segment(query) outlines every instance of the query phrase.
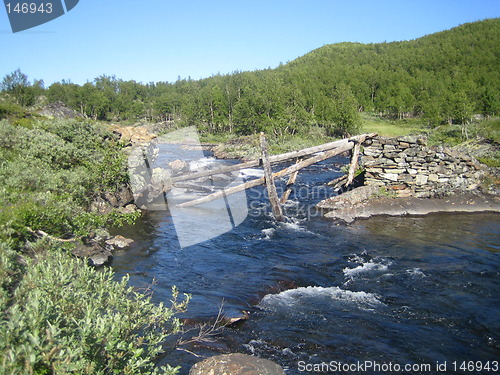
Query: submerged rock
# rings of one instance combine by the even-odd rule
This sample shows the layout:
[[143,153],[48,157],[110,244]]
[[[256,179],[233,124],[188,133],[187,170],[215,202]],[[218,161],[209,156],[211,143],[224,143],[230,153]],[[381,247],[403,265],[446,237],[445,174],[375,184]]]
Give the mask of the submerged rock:
[[269,360],[243,354],[237,353],[231,353],[233,354],[218,355],[207,359],[194,365],[190,370],[189,375],[284,375],[285,373],[282,367]]
[[189,165],[186,161],[182,160],[176,160],[171,162],[170,161],[169,165],[172,170],[172,172],[175,176],[176,175],[189,171]]
[[120,235],[118,235],[114,237],[104,242],[107,242],[105,243],[116,248],[122,249],[127,247],[131,245],[134,241],[134,240],[126,238]]
[[91,243],[78,245],[72,252],[76,257],[88,259],[89,265],[96,267],[102,266],[108,263],[112,258],[112,254],[109,248],[100,244],[96,242],[89,242]]

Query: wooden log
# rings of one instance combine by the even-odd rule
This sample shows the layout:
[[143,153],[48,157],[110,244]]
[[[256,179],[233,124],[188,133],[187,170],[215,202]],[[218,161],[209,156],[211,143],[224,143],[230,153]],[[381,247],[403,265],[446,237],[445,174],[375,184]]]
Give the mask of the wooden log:
[[[327,151],[315,156],[302,161],[278,172],[273,173],[273,177],[276,178],[291,174],[310,165],[314,164],[350,150],[354,147],[354,142],[343,142],[341,146],[335,149]],[[190,201],[178,204],[177,207],[181,208],[194,206],[212,201],[222,197],[225,195],[227,196],[247,189],[261,185],[265,183],[265,176],[233,187]]]
[[265,136],[262,131],[260,134],[260,143],[262,154],[263,167],[266,186],[271,207],[274,218],[278,221],[283,221],[283,214],[280,203],[278,197],[275,184],[270,162],[268,156],[267,144]]
[[178,184],[180,183],[173,185],[177,188],[182,188],[192,190],[201,191],[207,193],[213,193],[214,191],[214,187],[212,186],[206,186],[191,184],[186,183],[184,184]]
[[347,180],[345,186],[351,185],[354,179],[354,176],[358,166],[358,162],[361,145],[361,142],[356,142],[353,149]]
[[344,174],[344,175],[334,180],[327,183],[328,186],[332,186],[334,190],[334,192],[339,192],[345,185],[345,183],[347,179],[347,175]]
[[[292,189],[291,188],[293,184],[295,184],[296,179],[298,174],[298,171],[296,171],[291,174],[286,186],[286,189],[283,195],[280,200],[281,205],[282,204],[285,204],[288,199]],[[298,163],[302,160],[298,159],[296,163]]]
[[[282,154],[268,156],[270,163],[277,163],[321,152],[343,147],[351,141],[362,143],[365,139],[375,137],[377,133],[372,133],[368,134],[365,134],[324,144]],[[215,169],[197,172],[174,177],[172,180],[174,183],[177,182],[194,179],[207,176],[232,172],[238,170],[260,166],[263,162],[259,159]]]
[[202,171],[192,173],[174,177],[172,180],[174,183],[178,182],[183,181],[205,177],[217,174],[222,174],[231,172],[242,169],[256,167],[261,164],[260,158],[259,160],[254,160],[242,163],[232,165],[220,168]]
[[261,185],[265,183],[265,179],[266,178],[262,177],[233,187],[221,190],[209,195],[189,201],[183,203],[177,204],[177,207],[182,208],[189,207],[205,203],[211,202],[211,201],[243,191],[247,189]]

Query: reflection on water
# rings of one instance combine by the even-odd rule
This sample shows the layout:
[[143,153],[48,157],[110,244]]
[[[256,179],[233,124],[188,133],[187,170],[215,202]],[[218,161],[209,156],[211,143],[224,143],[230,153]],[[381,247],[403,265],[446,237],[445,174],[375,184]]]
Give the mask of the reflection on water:
[[394,217],[384,218],[375,218],[371,220],[363,221],[359,221],[352,226],[352,229],[364,230],[373,235],[381,235],[393,239],[397,239],[403,241],[411,241],[412,244],[423,244],[431,242],[444,245],[456,242],[458,239],[476,247],[487,251],[498,252],[500,249],[500,244],[497,237],[490,234],[498,234],[498,222],[495,214],[467,215],[469,214],[431,214],[424,217],[408,217],[403,220]]
[[[292,198],[288,223],[276,223],[267,212],[267,206],[260,187],[248,193],[252,214],[236,229],[212,240],[183,249],[179,246],[169,212],[150,212],[137,225],[124,228],[120,233],[137,241],[133,248],[116,254],[113,265],[118,274],[131,273],[131,283],[142,286],[156,279],[154,299],[168,303],[172,284],[182,291],[194,294],[186,316],[190,318],[207,319],[215,316],[222,301],[227,315],[235,316],[245,310],[250,312],[250,319],[236,327],[224,329],[217,343],[208,347],[194,346],[189,349],[206,356],[232,351],[253,354],[274,360],[284,366],[289,374],[300,374],[298,363],[377,361],[381,363],[428,363],[460,361],[491,361],[500,358],[499,235],[499,214],[449,214],[399,218],[380,217],[357,222],[349,226],[339,225],[319,217],[306,218],[301,212],[316,201]],[[330,162],[303,171],[299,176],[298,187],[311,188],[337,176],[339,171],[328,167]],[[163,359],[169,363],[183,366],[182,374],[187,374],[190,366],[201,359],[175,350]]]

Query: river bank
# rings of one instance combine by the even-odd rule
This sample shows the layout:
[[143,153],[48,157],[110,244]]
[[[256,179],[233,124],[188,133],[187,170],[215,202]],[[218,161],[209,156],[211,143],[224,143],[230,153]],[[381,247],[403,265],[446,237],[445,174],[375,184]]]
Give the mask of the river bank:
[[[427,137],[420,136],[379,137],[364,144],[360,163],[366,172],[363,179],[366,186],[324,200],[316,206],[325,211],[325,217],[350,222],[357,219],[383,215],[391,216],[424,215],[439,212],[499,212],[498,183],[498,169],[479,163],[477,159],[481,154],[470,152],[462,146],[457,147],[427,146]],[[251,157],[259,159],[259,149],[256,136],[235,137],[223,143],[205,145],[205,149],[211,150],[217,159],[239,159],[245,161]],[[156,138],[155,134],[143,127],[124,127],[113,129],[129,146],[146,142]],[[490,153],[499,145],[483,146],[483,153]],[[292,143],[287,143],[284,147],[289,148]]]
[[342,221],[346,223],[351,223],[358,219],[367,219],[376,216],[421,216],[436,213],[455,213],[500,212],[500,197],[488,194],[472,193],[457,194],[448,197],[438,198],[398,197],[384,195],[378,187],[368,186],[364,186],[335,197],[327,199],[319,203],[317,207],[325,211],[324,216],[331,219]]
[[402,137],[377,137],[364,143],[363,151],[359,160],[362,170],[360,177],[363,186],[352,189],[351,185],[345,187],[342,179],[331,182],[341,187],[339,195],[328,198],[319,203],[317,207],[327,211],[326,217],[340,220],[350,223],[357,219],[383,215],[389,216],[424,215],[440,212],[500,212],[498,168],[490,167],[480,163],[474,156],[460,148],[437,146],[427,147],[427,138],[423,136],[404,136]]

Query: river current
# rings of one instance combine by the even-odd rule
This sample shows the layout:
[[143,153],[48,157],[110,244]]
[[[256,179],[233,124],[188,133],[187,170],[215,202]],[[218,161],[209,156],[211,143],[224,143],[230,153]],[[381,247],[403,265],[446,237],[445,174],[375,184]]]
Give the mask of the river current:
[[[247,190],[249,213],[246,219],[234,229],[213,239],[184,248],[180,247],[169,211],[147,212],[137,224],[122,228],[119,233],[136,241],[131,248],[116,253],[112,265],[118,276],[130,274],[132,285],[143,287],[155,280],[153,301],[169,304],[172,284],[193,297],[184,318],[191,322],[209,321],[217,316],[220,306],[228,317],[242,316],[244,311],[250,316],[247,320],[223,329],[212,343],[186,345],[186,349],[200,356],[208,356],[229,352],[241,352],[273,360],[283,366],[288,374],[345,373],[405,373],[418,374],[497,373],[500,356],[500,267],[499,214],[436,214],[423,217],[378,217],[345,225],[323,218],[314,208],[314,204],[333,193],[324,183],[341,175],[340,167],[347,162],[346,158],[337,157],[301,170],[285,210],[287,219],[280,223],[273,220],[262,186]],[[187,374],[191,366],[202,359],[184,351],[172,350],[162,359],[166,363],[182,366],[181,374]],[[244,180],[263,175],[259,169],[243,170]],[[285,179],[277,182],[279,191],[284,185]]]

